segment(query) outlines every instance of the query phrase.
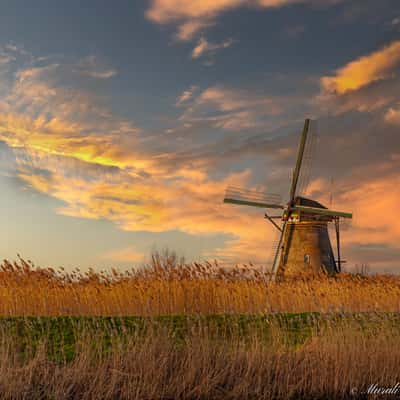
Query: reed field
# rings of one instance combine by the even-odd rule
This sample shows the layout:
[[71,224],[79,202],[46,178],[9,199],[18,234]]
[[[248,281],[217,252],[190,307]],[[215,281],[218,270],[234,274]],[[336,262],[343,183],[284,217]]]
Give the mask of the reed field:
[[269,274],[248,266],[241,266],[230,268],[223,268],[215,264],[185,264],[173,256],[154,255],[150,265],[141,269],[133,269],[122,273],[115,270],[97,273],[92,270],[82,273],[78,270],[68,273],[60,269],[56,271],[51,268],[37,268],[31,263],[21,259],[12,263],[5,260],[0,267],[0,316],[56,316],[67,315],[82,316],[86,315],[115,316],[139,315],[146,316],[176,314],[184,315],[203,314],[218,314],[296,312],[354,312],[375,311],[396,312],[400,311],[400,277],[379,275],[373,276],[354,275],[344,273],[330,278],[324,275],[316,276],[302,276],[297,279],[275,283],[271,282]]
[[[20,259],[15,262],[3,261],[0,272],[0,398],[9,399],[318,399],[367,398],[378,395],[370,390],[392,390],[400,380],[400,280],[397,276],[344,274],[335,276],[302,276],[296,279],[273,282],[268,274],[250,265],[223,269],[217,263],[187,264],[172,255],[162,256],[155,254],[149,266],[128,271],[88,272],[56,270],[36,267],[30,262]],[[400,393],[400,387],[396,395],[387,393],[375,398],[396,398]]]

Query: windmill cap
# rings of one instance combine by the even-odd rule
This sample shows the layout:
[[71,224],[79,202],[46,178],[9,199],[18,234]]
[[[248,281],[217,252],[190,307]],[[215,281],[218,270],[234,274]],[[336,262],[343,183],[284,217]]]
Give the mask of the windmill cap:
[[303,206],[317,208],[326,209],[328,208],[324,206],[320,203],[314,200],[309,199],[304,197],[298,196],[295,199],[295,205],[298,205]]

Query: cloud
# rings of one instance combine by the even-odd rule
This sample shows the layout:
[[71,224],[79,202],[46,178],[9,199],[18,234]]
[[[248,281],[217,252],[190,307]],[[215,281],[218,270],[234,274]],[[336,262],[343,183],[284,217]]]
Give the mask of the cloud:
[[82,74],[93,78],[102,79],[108,79],[115,76],[117,74],[116,70],[112,69],[113,68],[108,68],[101,63],[98,58],[92,55],[87,57],[80,61],[77,67],[78,71]]
[[[314,198],[330,208],[337,210],[353,212],[353,220],[341,220],[341,233],[342,255],[347,262],[346,266],[350,267],[356,264],[366,263],[372,266],[375,272],[389,267],[398,272],[398,256],[400,252],[400,223],[392,218],[392,212],[395,208],[400,192],[398,175],[396,169],[400,167],[399,160],[390,162],[373,163],[372,167],[364,167],[364,171],[351,170],[354,176],[341,176],[334,186],[331,180],[326,178],[318,178],[312,181],[306,194],[307,197]],[[331,235],[332,244],[335,244],[333,229]],[[333,204],[330,204],[330,197],[333,192]],[[391,256],[387,250],[392,249]],[[336,149],[330,153],[337,153]]]
[[118,249],[110,251],[100,256],[101,259],[112,262],[133,263],[143,262],[145,259],[145,254],[138,251],[132,247],[125,247],[127,248]]
[[400,223],[393,220],[392,212],[395,208],[400,191],[397,184],[399,180],[397,174],[378,178],[363,183],[343,196],[343,201],[352,206],[355,213],[353,225],[353,239],[349,237],[348,242],[368,243],[382,241],[382,232],[385,238],[384,242],[388,245],[392,245],[397,247],[400,239]]
[[396,27],[400,26],[400,17],[398,17],[394,18],[391,22],[391,25],[395,27]]
[[385,121],[392,124],[399,125],[400,127],[400,108],[397,109],[393,108],[389,108],[384,117]]
[[[129,164],[131,159],[135,157],[134,147],[138,137],[138,128],[130,121],[119,118],[112,114],[96,95],[82,88],[74,72],[74,65],[64,65],[51,63],[46,66],[21,68],[14,76],[14,80],[4,100],[4,108],[0,115],[0,139],[6,142],[10,147],[27,147],[31,149],[45,152],[49,154],[73,157],[80,160],[123,168]],[[140,156],[136,155],[137,165],[140,165]]]
[[[105,219],[113,222],[121,229],[131,231],[161,232],[176,230],[195,235],[234,234],[236,239],[231,241],[225,254],[222,249],[217,253],[226,259],[233,255],[238,256],[238,250],[234,250],[236,246],[242,250],[241,259],[257,261],[263,259],[253,252],[258,244],[262,250],[262,244],[256,241],[260,231],[266,227],[261,211],[256,221],[251,212],[222,204],[223,191],[225,187],[232,184],[245,185],[249,176],[248,170],[238,174],[231,174],[222,179],[213,179],[206,173],[178,170],[172,175],[165,171],[157,173],[153,172],[150,177],[142,178],[134,175],[128,170],[114,169],[104,166],[91,167],[87,163],[66,157],[46,155],[40,152],[32,152],[30,157],[23,157],[19,159],[18,177],[34,190],[47,194],[62,201],[65,205],[57,209],[58,213],[66,216],[93,219]],[[258,226],[258,231],[248,229],[249,223],[254,227]],[[253,244],[246,249],[246,244]],[[39,174],[38,171],[47,171]],[[268,236],[268,230],[264,233]]]
[[107,79],[112,77],[116,75],[116,74],[115,70],[104,70],[102,71],[89,71],[85,73],[85,74],[94,78],[103,79]]
[[209,26],[214,24],[215,19],[222,13],[241,7],[262,8],[274,8],[301,3],[317,3],[326,4],[326,1],[310,0],[194,0],[190,1],[180,0],[152,0],[146,14],[147,18],[153,22],[159,24],[178,24],[178,30],[177,37],[181,40],[191,40],[197,34]]
[[341,95],[337,94],[322,92],[314,98],[314,103],[320,112],[336,115],[356,110],[363,113],[380,112],[397,103],[398,101],[398,95],[400,88],[400,76],[392,76],[385,80],[374,82],[357,90],[347,92]]
[[220,43],[211,43],[207,41],[204,37],[201,37],[198,42],[196,46],[193,50],[191,56],[194,60],[202,56],[207,55],[209,56],[215,54],[216,51],[230,47],[234,43],[233,39],[229,39],[224,41]]
[[147,17],[152,21],[159,24],[165,24],[175,22],[177,22],[184,25],[189,23],[190,28],[184,29],[186,33],[182,38],[191,38],[197,32],[206,25],[219,14],[230,9],[242,6],[247,2],[243,0],[229,0],[203,1],[197,0],[188,2],[179,0],[153,0],[149,8],[146,13]]
[[10,43],[0,46],[0,67],[4,66],[13,62],[17,61],[18,58],[23,57],[27,58],[32,59],[32,57],[23,47],[14,45],[15,44]]
[[192,39],[199,32],[200,32],[213,25],[213,21],[203,20],[190,20],[180,25],[176,34],[176,37],[181,41],[188,41]]
[[386,79],[392,75],[400,64],[400,41],[395,41],[390,44],[368,55],[359,58],[349,63],[343,67],[337,70],[334,76],[321,77],[321,85],[323,90],[329,94],[337,94],[341,95],[353,91],[358,90],[374,82]]
[[3,65],[7,64],[14,60],[15,59],[11,56],[0,52],[0,66]]
[[249,92],[247,93],[244,91],[224,88],[219,86],[215,86],[207,89],[202,92],[197,101],[202,104],[213,103],[222,111],[234,111],[252,108],[253,107],[261,107],[266,109],[266,111],[272,114],[278,113],[281,111],[270,98],[253,95]]
[[206,89],[199,93],[188,106],[181,117],[181,121],[193,123],[198,123],[201,121],[206,121],[215,127],[229,131],[240,131],[246,129],[250,129],[259,126],[264,118],[278,116],[282,111],[280,100],[271,97],[259,95],[252,92],[243,90],[228,88],[220,86],[214,86]]
[[[161,137],[142,143],[141,131],[131,122],[118,117],[102,103],[101,99],[86,89],[84,80],[76,84],[76,64],[49,63],[39,66],[29,65],[10,75],[9,91],[5,98],[5,108],[0,110],[0,138],[12,151],[15,157],[14,174],[27,188],[50,196],[62,202],[56,211],[60,214],[80,218],[109,220],[122,230],[160,232],[175,230],[198,235],[211,235],[217,233],[229,235],[235,234],[237,238],[232,245],[254,242],[256,234],[247,230],[253,218],[251,212],[241,212],[222,203],[224,187],[232,184],[245,185],[250,175],[248,171],[237,173],[226,173],[217,178],[209,175],[207,161],[201,158],[187,159],[174,152],[163,153],[157,150]],[[220,108],[234,111],[252,103],[249,98],[241,104],[238,99],[224,99],[209,91],[203,94],[202,101],[218,103]],[[184,104],[196,100],[196,88],[192,87],[189,92],[182,95],[180,101]],[[124,252],[122,256],[132,256],[132,252]],[[265,226],[261,215],[259,226]],[[257,258],[248,253],[245,258]]]
[[386,119],[391,117],[383,115],[390,109],[395,108],[398,103],[398,95],[400,88],[400,76],[398,72],[400,65],[400,41],[395,41],[390,44],[367,55],[355,59],[336,71],[335,75],[331,76],[325,76],[320,79],[321,93],[314,98],[314,103],[320,112],[328,113],[336,115],[355,110],[364,113],[381,113],[382,117]]
[[[388,246],[399,248],[400,234],[400,223],[395,219],[393,219],[392,210],[395,210],[400,191],[398,184],[399,180],[397,173],[392,173],[369,179],[364,179],[355,186],[354,185],[355,178],[342,179],[342,186],[346,189],[336,193],[334,208],[337,209],[353,212],[353,219],[351,223],[351,229],[343,231],[343,242],[348,246],[373,243],[384,243]],[[318,189],[329,195],[330,190],[329,188],[330,182],[326,179]],[[384,255],[384,248],[382,252]],[[370,260],[363,260],[367,262]]]
[[[179,231],[200,236],[220,234],[230,238],[223,247],[207,254],[224,260],[264,262],[276,232],[264,219],[262,211],[222,204],[223,193],[226,186],[233,185],[265,190],[271,188],[286,194],[301,123],[288,119],[288,99],[273,97],[251,90],[214,86],[202,90],[193,86],[181,94],[177,101],[183,112],[178,124],[187,126],[178,133],[184,138],[178,142],[163,132],[150,137],[131,121],[120,117],[97,96],[85,87],[87,77],[76,73],[76,64],[63,65],[60,61],[38,66],[28,65],[12,75],[4,107],[0,107],[0,138],[13,152],[15,174],[25,187],[53,197],[61,202],[56,212],[67,216],[110,221],[122,230],[154,232]],[[310,187],[312,195],[325,200],[330,190],[327,168],[335,168],[343,185],[335,197],[335,207],[356,212],[353,227],[343,233],[345,243],[356,246],[386,241],[394,248],[399,239],[399,228],[392,215],[380,216],[394,207],[398,197],[399,137],[396,125],[383,123],[381,116],[363,115],[363,120],[352,118],[352,125],[337,126],[344,116],[337,116],[331,120],[332,128],[326,132],[328,143],[318,148],[324,161]],[[398,100],[391,106],[389,115],[396,115]],[[120,249],[127,258],[135,256],[129,249]],[[372,88],[368,85],[357,92]],[[304,98],[293,100],[304,103]],[[211,135],[206,143],[205,134]]]
[[187,90],[183,91],[183,92],[178,98],[176,104],[178,106],[180,106],[186,103],[192,99],[195,93],[198,89],[198,86],[194,85],[193,85]]
[[9,43],[4,46],[4,48],[5,50],[16,55],[25,56],[32,58],[32,56],[23,46],[14,44],[15,43]]
[[[353,266],[344,266],[346,271],[353,271],[358,269],[355,267],[363,264],[374,268],[369,271],[374,272],[387,273],[398,274],[398,261],[400,258],[400,247],[388,245],[383,241],[378,242],[362,243],[354,243],[348,246],[346,250],[346,258],[355,259],[359,261]],[[363,255],[361,259],[359,254]]]

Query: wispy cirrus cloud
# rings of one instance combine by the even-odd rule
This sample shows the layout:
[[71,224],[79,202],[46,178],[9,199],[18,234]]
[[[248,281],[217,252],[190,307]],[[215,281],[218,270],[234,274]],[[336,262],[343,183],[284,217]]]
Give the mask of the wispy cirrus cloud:
[[[227,39],[218,43],[213,43],[204,38],[205,30],[215,25],[217,20],[220,15],[226,12],[243,7],[257,9],[277,8],[295,4],[318,4],[327,5],[346,0],[235,0],[194,0],[190,1],[174,0],[151,0],[148,8],[146,12],[146,17],[154,23],[161,25],[176,25],[176,30],[175,37],[180,41],[190,41],[200,36],[191,54],[192,59],[197,59],[201,56],[206,54],[211,55],[222,49],[229,47],[235,42],[231,39]],[[296,30],[291,29],[288,33],[290,35],[297,35],[304,27],[297,27]],[[204,65],[213,65],[213,59],[206,61]]]
[[3,65],[7,64],[14,60],[14,59],[11,55],[4,53],[0,52],[0,66]]
[[[49,63],[39,66],[33,66],[29,62],[27,67],[21,68],[16,72],[9,75],[8,91],[3,101],[3,109],[0,115],[0,139],[4,141],[13,147],[26,147],[51,154],[72,157],[82,160],[113,166],[118,158],[119,162],[118,167],[125,165],[135,156],[133,151],[139,130],[132,122],[117,117],[111,113],[100,97],[80,86],[79,75],[74,64]],[[137,156],[137,163],[140,164],[140,157]]]
[[191,55],[192,59],[197,59],[203,56],[211,57],[219,50],[228,48],[232,46],[235,40],[231,39],[228,39],[222,42],[218,43],[212,43],[208,41],[203,37],[201,37],[192,51]]
[[195,96],[191,95],[185,103],[186,107],[184,112],[180,120],[189,123],[197,123],[206,121],[217,128],[229,131],[239,131],[254,128],[261,125],[265,119],[279,116],[283,112],[282,99],[276,98],[254,93],[250,91],[219,86],[212,86],[200,92]]
[[257,230],[248,230],[249,223],[260,231],[266,226],[262,217],[255,220],[251,212],[228,207],[222,203],[223,188],[232,184],[245,186],[251,172],[247,171],[236,174],[230,174],[224,179],[212,179],[206,172],[186,173],[182,170],[171,173],[167,171],[153,171],[147,176],[139,177],[128,170],[114,169],[100,165],[94,165],[64,157],[48,155],[36,151],[31,153],[29,158],[24,153],[19,160],[18,177],[34,190],[47,194],[62,201],[65,205],[57,209],[58,213],[66,216],[91,219],[104,219],[112,222],[121,229],[131,231],[162,232],[176,230],[194,235],[226,234],[235,235],[224,252],[221,248],[217,257],[234,262],[240,260],[265,261],[265,252],[261,252],[263,245],[262,241],[257,240],[258,235]]
[[83,75],[94,78],[101,79],[108,79],[113,77],[118,73],[115,69],[108,67],[103,63],[95,56],[91,55],[83,59],[78,63],[77,70]]
[[400,126],[400,106],[396,107],[398,108],[389,108],[384,117],[385,121],[391,124],[398,125]]
[[[161,153],[146,142],[146,148],[141,145],[141,130],[132,123],[119,117],[103,103],[102,99],[83,87],[86,85],[74,85],[75,65],[50,62],[46,65],[34,66],[30,65],[9,76],[11,80],[6,98],[6,107],[0,110],[0,138],[15,154],[15,175],[26,187],[59,200],[64,204],[57,209],[57,213],[68,216],[91,219],[104,219],[112,222],[121,229],[132,231],[162,232],[172,230],[198,235],[221,234],[230,235],[234,231],[236,239],[231,243],[232,247],[254,242],[256,234],[247,230],[253,215],[247,212],[237,216],[237,210],[225,206],[222,201],[224,187],[231,184],[245,185],[251,172],[227,173],[217,179],[209,174],[207,163],[202,163],[200,159],[185,159],[174,153]],[[180,99],[184,103],[193,100],[194,94],[187,93]],[[255,260],[256,256],[244,251],[243,257]],[[226,103],[223,108],[237,108]],[[261,218],[260,229],[264,222]]]
[[262,9],[283,7],[291,4],[312,3],[328,4],[338,1],[300,0],[194,0],[190,1],[174,0],[151,0],[150,5],[146,13],[147,18],[153,22],[159,24],[174,24],[178,25],[177,36],[178,40],[190,40],[207,27],[212,26],[220,15],[231,10],[243,7],[257,8]]
[[192,99],[198,89],[198,86],[194,85],[193,85],[188,89],[183,91],[182,93],[178,98],[176,104],[178,106],[180,106],[186,103]]
[[[255,188],[254,177],[258,173],[258,189],[269,189],[270,182],[285,184],[289,179],[298,136],[294,135],[278,136],[273,140],[271,124],[276,126],[294,116],[288,112],[288,99],[271,96],[253,90],[215,85],[203,90],[194,86],[183,92],[176,103],[184,111],[178,124],[188,125],[182,133],[189,138],[178,150],[176,143],[162,132],[151,139],[142,140],[146,133],[132,121],[119,117],[102,98],[85,88],[85,76],[80,75],[79,85],[74,84],[77,74],[72,64],[64,65],[60,62],[42,63],[36,66],[28,65],[14,74],[10,74],[5,106],[0,108],[0,138],[13,150],[16,160],[16,175],[25,186],[62,201],[56,212],[66,216],[110,221],[121,229],[131,231],[162,232],[174,230],[196,235],[220,234],[231,238],[225,246],[207,255],[234,262],[248,261],[265,262],[267,250],[274,236],[274,231],[267,226],[262,213],[249,209],[224,205],[222,199],[225,186],[234,185]],[[357,242],[365,245],[389,234],[398,239],[397,225],[387,230],[389,219],[379,222],[377,218],[368,220],[368,201],[378,202],[397,175],[392,170],[399,164],[394,150],[398,148],[398,136],[394,126],[379,137],[385,145],[366,146],[366,137],[374,138],[373,133],[379,132],[382,125],[376,125],[365,137],[365,125],[333,133],[324,158],[324,166],[331,163],[343,176],[351,176],[345,185],[352,190],[343,191],[338,199],[345,209],[360,211],[360,219],[355,225],[359,233]],[[329,180],[322,178],[312,186],[316,197],[329,194]],[[376,206],[376,212],[382,212],[387,207],[392,207],[397,194]],[[244,155],[259,163],[251,168],[238,165]],[[356,175],[365,166],[365,158],[371,163],[371,169],[364,174]],[[202,143],[205,134],[214,128],[210,143]],[[380,162],[384,157],[388,157],[389,170]],[[363,188],[365,198],[358,197],[357,188]],[[331,154],[339,154],[342,158],[339,163]],[[381,179],[379,174],[390,176],[389,180]],[[355,235],[348,239],[350,243],[356,243]],[[259,174],[259,166],[268,173]],[[294,101],[304,102],[304,97]],[[218,168],[225,161],[224,168]],[[374,234],[368,236],[368,229]]]
[[23,57],[32,59],[32,57],[23,47],[10,43],[0,46],[0,66],[3,66],[17,60],[17,58],[23,56]]

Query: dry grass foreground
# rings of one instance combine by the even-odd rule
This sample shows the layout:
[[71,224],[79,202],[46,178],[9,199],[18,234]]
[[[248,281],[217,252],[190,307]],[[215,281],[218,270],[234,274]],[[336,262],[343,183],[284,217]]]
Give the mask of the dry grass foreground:
[[[226,270],[210,264],[185,264],[172,257],[154,257],[152,266],[123,273],[67,272],[38,268],[21,259],[16,263],[2,262],[0,273],[0,346],[0,399],[11,399],[228,399],[330,399],[365,398],[369,386],[375,384],[382,388],[394,387],[400,380],[400,325],[399,321],[400,297],[400,278],[388,276],[365,277],[357,275],[307,277],[273,284],[268,275],[247,266]],[[274,312],[316,311],[329,314],[323,318],[307,313],[302,325],[289,317],[290,325],[282,323]],[[114,318],[92,318],[96,315],[149,316],[126,319],[122,325]],[[160,327],[156,324],[157,318],[173,322]],[[253,318],[262,325],[251,324],[251,317],[242,314],[259,314]],[[178,317],[156,317],[164,314],[182,314]],[[373,311],[368,318],[356,312]],[[268,320],[268,330],[259,329]],[[210,317],[214,325],[203,322]],[[82,321],[92,321],[91,327]],[[111,325],[104,326],[104,321],[110,321]],[[230,314],[217,316],[209,314]]]
[[[94,337],[92,331],[85,329],[75,336],[77,350],[73,360],[51,357],[47,351],[48,343],[43,339],[32,353],[29,346],[21,352],[20,341],[0,330],[0,391],[2,399],[136,399],[140,400],[195,399],[346,399],[368,398],[365,393],[371,385],[376,384],[381,388],[394,387],[400,380],[400,329],[388,319],[375,324],[363,323],[350,318],[339,324],[325,324],[324,329],[315,329],[302,344],[294,346],[286,341],[286,336],[279,325],[272,324],[270,334],[267,338],[257,334],[256,330],[246,335],[232,333],[229,338],[213,335],[201,325],[191,330],[178,341],[171,331],[162,329],[137,335],[108,335],[108,345],[104,348],[100,330]],[[380,396],[371,398],[397,398],[397,396]]]
[[184,264],[172,256],[162,257],[155,255],[151,265],[139,270],[133,270],[122,273],[115,271],[97,273],[92,270],[83,274],[77,270],[67,273],[61,269],[57,271],[50,268],[37,268],[31,263],[21,259],[17,262],[4,261],[0,268],[0,316],[11,316],[112,315],[139,315],[146,316],[170,314],[212,314],[245,313],[298,312],[325,312],[400,311],[400,277],[382,275],[367,277],[359,275],[342,274],[332,278],[324,276],[303,277],[298,279],[272,284],[268,275],[248,266],[226,269],[222,268],[215,264]]

